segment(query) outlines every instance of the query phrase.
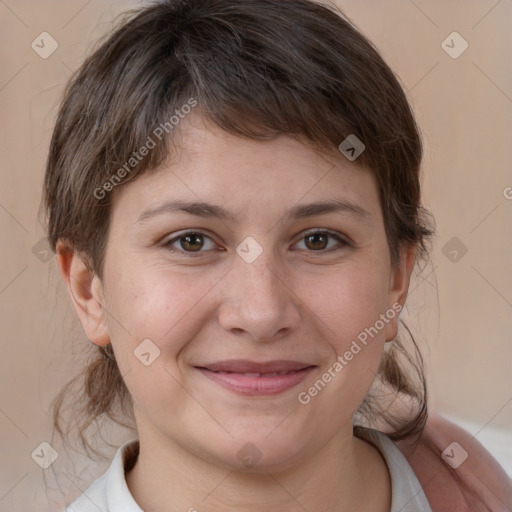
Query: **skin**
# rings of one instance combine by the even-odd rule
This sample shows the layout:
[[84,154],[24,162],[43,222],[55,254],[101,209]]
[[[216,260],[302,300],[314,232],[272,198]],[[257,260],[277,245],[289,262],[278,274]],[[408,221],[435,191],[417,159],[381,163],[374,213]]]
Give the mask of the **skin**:
[[[353,415],[363,401],[375,377],[385,342],[397,336],[398,314],[306,405],[299,404],[297,394],[307,389],[348,350],[352,341],[396,303],[404,305],[414,260],[414,248],[403,248],[399,265],[391,264],[376,182],[371,173],[337,154],[330,158],[284,135],[270,142],[238,138],[191,116],[181,124],[180,148],[158,169],[117,188],[112,194],[112,212],[102,280],[90,273],[79,255],[60,242],[58,246],[58,263],[86,335],[96,345],[112,344],[121,373],[132,396],[141,452],[126,482],[141,508],[155,512],[190,510],[227,511],[242,506],[244,511],[319,511],[362,510],[389,511],[391,501],[389,472],[380,454],[372,445],[352,436]],[[246,397],[222,388],[193,367],[234,358],[266,361],[284,358],[317,366],[303,383],[276,396]],[[139,215],[170,200],[202,201],[222,206],[234,215],[231,221],[169,211],[138,222]],[[296,205],[328,200],[349,201],[368,212],[365,218],[346,212],[333,212],[292,220],[285,216]],[[190,257],[177,240],[173,252],[162,244],[189,229],[208,235],[199,256]],[[306,242],[305,231],[327,229],[337,232],[348,244],[329,237],[326,248],[313,250]],[[146,367],[134,355],[135,348],[147,337],[159,348],[161,355]],[[238,245],[250,235],[264,250],[254,262],[248,263],[235,252]],[[256,465],[248,469],[236,455],[250,441],[262,456]]]

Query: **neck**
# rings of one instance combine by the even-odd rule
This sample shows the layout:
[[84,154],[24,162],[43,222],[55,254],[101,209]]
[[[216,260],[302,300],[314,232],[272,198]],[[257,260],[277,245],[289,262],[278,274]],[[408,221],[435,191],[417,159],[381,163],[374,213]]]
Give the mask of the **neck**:
[[391,485],[387,467],[379,452],[369,444],[350,433],[341,432],[313,456],[297,465],[276,471],[261,469],[257,472],[244,472],[217,464],[184,450],[166,437],[164,442],[156,436],[140,436],[139,456],[134,467],[126,476],[127,484],[134,498],[142,509],[154,512],[203,512],[225,512],[240,508],[247,512],[262,512],[270,510],[278,512],[337,512],[359,510],[373,510],[381,512],[389,512],[391,500]]

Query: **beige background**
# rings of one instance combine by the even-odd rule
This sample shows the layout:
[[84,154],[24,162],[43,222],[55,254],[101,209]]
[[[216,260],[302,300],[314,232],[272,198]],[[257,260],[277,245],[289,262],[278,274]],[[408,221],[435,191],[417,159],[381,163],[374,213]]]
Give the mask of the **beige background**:
[[[400,76],[414,106],[425,137],[424,200],[437,219],[437,234],[430,263],[411,288],[409,320],[428,362],[432,405],[465,425],[505,463],[512,458],[512,271],[512,198],[511,152],[512,118],[512,76],[510,63],[512,4],[509,0],[422,1],[418,0],[342,0],[338,4],[381,51],[391,66]],[[72,71],[78,67],[92,42],[108,29],[115,14],[138,3],[125,1],[58,1],[0,0],[0,111],[3,119],[0,125],[0,228],[2,234],[0,280],[0,317],[2,332],[0,407],[0,511],[58,510],[61,504],[80,493],[106,466],[107,462],[84,465],[84,461],[52,440],[49,403],[60,387],[80,368],[80,345],[88,343],[81,336],[56,270],[55,257],[44,263],[31,251],[43,236],[38,213],[45,158],[60,95]],[[32,451],[43,441],[53,441],[60,457],[50,470],[42,470],[31,458]],[[58,50],[44,61],[32,49],[30,43],[45,30],[59,42]],[[470,45],[458,59],[451,58],[440,45],[451,32],[458,31]],[[455,236],[468,250],[458,262],[451,262],[442,249]],[[126,439],[126,434],[113,431],[113,439]]]

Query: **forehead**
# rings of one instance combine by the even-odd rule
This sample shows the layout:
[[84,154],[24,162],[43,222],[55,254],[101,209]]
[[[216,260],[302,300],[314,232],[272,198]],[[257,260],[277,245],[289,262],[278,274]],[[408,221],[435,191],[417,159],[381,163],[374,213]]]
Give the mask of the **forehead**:
[[306,203],[324,200],[343,200],[360,206],[374,215],[378,215],[380,211],[376,182],[372,173],[367,169],[347,160],[341,153],[322,153],[311,145],[287,136],[280,136],[270,140],[255,140],[231,134],[195,116],[180,125],[179,135],[169,144],[171,150],[167,159],[156,169],[145,174],[115,190],[113,209],[128,209],[134,214],[140,215],[147,207],[155,207],[165,201],[174,200],[201,202],[211,202],[222,205],[240,218],[247,212],[262,216],[275,212],[281,215],[284,207],[290,208],[299,203]]

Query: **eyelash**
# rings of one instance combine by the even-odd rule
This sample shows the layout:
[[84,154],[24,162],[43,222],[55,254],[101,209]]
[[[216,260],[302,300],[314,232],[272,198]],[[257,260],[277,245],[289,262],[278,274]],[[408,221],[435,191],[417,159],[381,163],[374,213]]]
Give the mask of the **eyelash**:
[[[171,246],[178,241],[188,235],[198,234],[203,236],[205,239],[209,239],[213,241],[211,237],[199,230],[190,230],[181,233],[173,238],[166,241],[161,246],[173,253],[177,253],[178,252],[192,258],[196,257],[200,257],[206,252],[210,250],[200,250],[196,252],[188,251]],[[338,242],[338,246],[333,248],[333,247],[326,249],[321,249],[317,251],[313,250],[306,250],[311,253],[319,252],[317,253],[333,252],[337,250],[340,250],[350,245],[346,239],[336,232],[326,229],[315,229],[304,233],[296,244],[303,240],[308,236],[316,234],[323,234],[333,238]]]

